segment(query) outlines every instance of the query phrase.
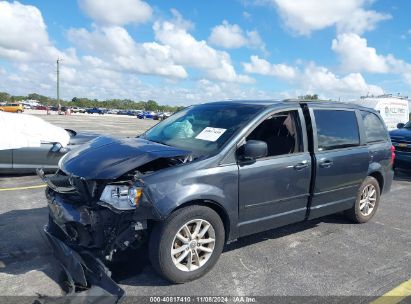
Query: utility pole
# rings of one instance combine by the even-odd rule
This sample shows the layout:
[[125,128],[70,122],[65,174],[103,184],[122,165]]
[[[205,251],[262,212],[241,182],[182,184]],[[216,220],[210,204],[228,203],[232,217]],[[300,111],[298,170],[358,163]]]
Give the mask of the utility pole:
[[57,92],[57,100],[59,106],[60,103],[60,94],[59,79],[59,68],[60,60],[62,59],[57,59],[57,72],[56,70],[57,76],[57,82],[56,86]]

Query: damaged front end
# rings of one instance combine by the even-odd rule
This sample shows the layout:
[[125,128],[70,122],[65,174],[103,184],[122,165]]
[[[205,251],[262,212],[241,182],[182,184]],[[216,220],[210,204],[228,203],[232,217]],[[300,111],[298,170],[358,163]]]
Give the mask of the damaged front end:
[[[89,147],[76,151],[74,155],[67,154],[60,165],[60,169],[53,176],[46,176],[42,170],[36,170],[39,177],[47,184],[46,193],[49,211],[49,221],[45,228],[45,232],[55,254],[67,274],[71,294],[102,296],[111,296],[115,304],[125,293],[112,279],[108,266],[126,250],[135,249],[145,242],[150,221],[162,220],[146,191],[142,176],[172,166],[183,164],[191,159],[189,151],[183,151],[137,139],[117,140],[108,141],[107,138],[94,140]],[[127,154],[119,161],[118,155],[108,161],[101,154],[101,147],[117,150],[119,144],[123,146],[122,152]],[[92,178],[89,172],[93,172],[99,178]],[[97,166],[97,157],[102,165]],[[131,158],[132,150],[136,151]],[[99,153],[93,155],[93,150]],[[89,158],[90,162],[84,163]]]

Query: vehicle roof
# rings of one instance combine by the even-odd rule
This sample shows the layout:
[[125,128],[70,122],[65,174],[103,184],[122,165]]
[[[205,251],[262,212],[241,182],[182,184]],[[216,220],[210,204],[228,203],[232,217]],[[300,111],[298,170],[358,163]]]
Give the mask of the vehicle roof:
[[292,104],[298,105],[299,104],[307,104],[313,106],[325,108],[347,108],[371,111],[375,112],[375,110],[371,108],[362,106],[354,103],[334,101],[319,101],[305,100],[289,99],[284,100],[237,100],[219,101],[207,103],[204,104],[212,104],[231,105],[235,104],[240,105],[258,105],[262,107],[277,107],[282,105],[286,106]]

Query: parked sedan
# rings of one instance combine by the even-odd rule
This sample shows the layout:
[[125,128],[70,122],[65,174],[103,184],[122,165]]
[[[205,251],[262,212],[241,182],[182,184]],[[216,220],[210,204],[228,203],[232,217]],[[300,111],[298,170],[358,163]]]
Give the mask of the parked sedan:
[[138,114],[137,113],[137,118],[142,119],[153,119],[155,117],[156,113],[151,111],[144,111],[146,112],[142,112]]
[[18,115],[0,112],[0,174],[5,173],[28,173],[35,172],[35,168],[42,168],[47,171],[51,172],[57,169],[59,160],[63,155],[84,143],[93,139],[98,136],[94,134],[79,133],[73,130],[65,129],[51,124],[38,117],[30,115]]
[[94,113],[102,115],[106,113],[107,111],[106,109],[100,108],[90,108],[92,109],[88,109],[87,108],[86,113],[90,114],[94,114]]

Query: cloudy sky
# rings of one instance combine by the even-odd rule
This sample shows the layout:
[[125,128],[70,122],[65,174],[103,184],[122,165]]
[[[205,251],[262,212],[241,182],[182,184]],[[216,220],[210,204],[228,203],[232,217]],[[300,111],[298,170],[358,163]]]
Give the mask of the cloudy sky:
[[137,100],[153,99],[166,104],[186,104],[221,99],[286,98],[316,93],[325,98],[348,100],[367,94],[396,93],[411,95],[411,1],[389,0],[206,0],[151,1],[133,0],[64,0],[54,1],[39,0],[35,1],[0,1],[0,91],[23,95],[33,92],[55,97],[56,59],[61,57],[61,96],[68,100],[75,96],[101,99],[116,98],[129,98]]

